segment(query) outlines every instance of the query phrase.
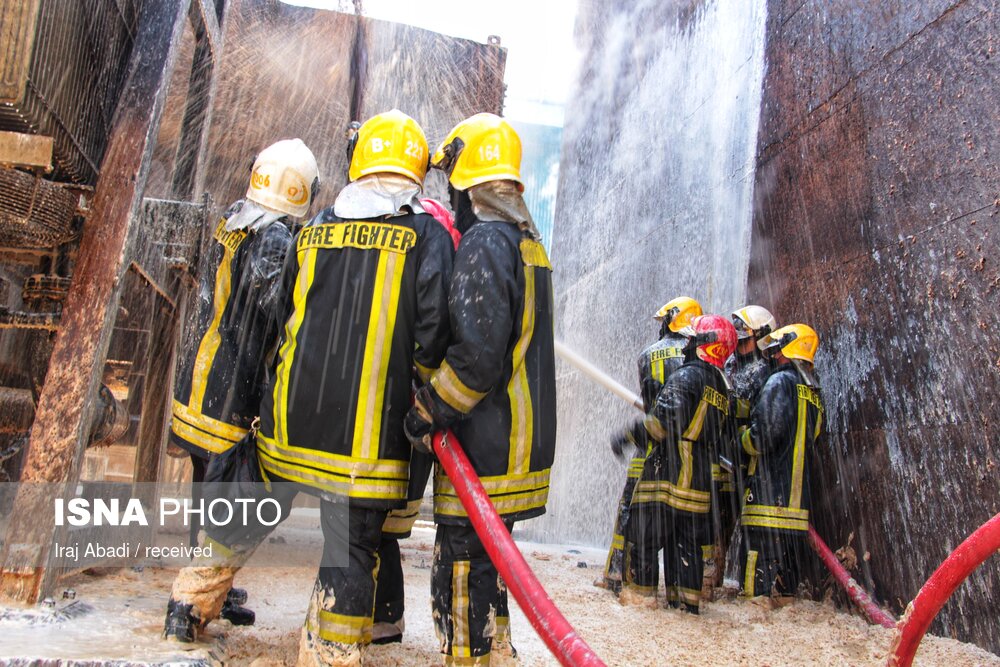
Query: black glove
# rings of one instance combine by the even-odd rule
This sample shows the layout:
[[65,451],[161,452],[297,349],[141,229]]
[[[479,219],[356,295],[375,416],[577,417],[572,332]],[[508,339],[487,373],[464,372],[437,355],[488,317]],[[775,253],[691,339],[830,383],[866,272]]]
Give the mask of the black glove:
[[611,449],[614,455],[620,460],[624,460],[626,448],[632,445],[631,433],[627,431],[624,431],[612,437],[611,442]]
[[433,448],[431,435],[433,430],[433,424],[425,420],[417,406],[411,407],[404,419],[404,432],[414,449],[426,453],[432,453]]

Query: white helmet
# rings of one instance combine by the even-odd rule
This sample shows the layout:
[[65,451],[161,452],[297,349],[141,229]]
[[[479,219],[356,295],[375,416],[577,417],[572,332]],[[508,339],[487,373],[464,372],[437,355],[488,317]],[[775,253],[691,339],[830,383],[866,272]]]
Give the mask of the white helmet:
[[318,166],[314,155],[301,139],[296,138],[276,142],[259,153],[254,163],[246,198],[255,202],[266,208],[296,217],[302,217],[306,215],[319,182]]
[[752,337],[760,339],[778,328],[776,320],[768,310],[758,305],[749,305],[732,312],[732,319],[739,341]]

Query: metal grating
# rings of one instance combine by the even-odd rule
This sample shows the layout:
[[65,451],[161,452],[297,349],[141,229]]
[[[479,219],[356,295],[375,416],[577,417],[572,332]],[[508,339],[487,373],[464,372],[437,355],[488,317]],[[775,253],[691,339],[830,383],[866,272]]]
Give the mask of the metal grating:
[[57,246],[73,237],[72,221],[76,211],[77,197],[67,190],[44,179],[17,170],[0,168],[0,246],[20,248],[47,248]]
[[[90,184],[95,182],[110,130],[115,109],[124,85],[138,19],[140,0],[0,0],[0,32],[8,43],[0,51],[0,73],[4,74],[0,90],[0,129],[48,135],[54,138],[55,179]],[[25,61],[25,51],[30,50],[30,59]]]

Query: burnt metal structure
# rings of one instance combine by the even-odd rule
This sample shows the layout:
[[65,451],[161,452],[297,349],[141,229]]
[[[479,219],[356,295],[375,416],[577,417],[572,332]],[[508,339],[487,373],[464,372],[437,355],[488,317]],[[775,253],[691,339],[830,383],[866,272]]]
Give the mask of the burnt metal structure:
[[[4,405],[16,408],[4,434],[25,451],[1,560],[0,596],[7,601],[33,602],[46,594],[62,571],[51,567],[50,545],[64,533],[52,523],[53,497],[69,493],[80,482],[84,451],[89,446],[118,442],[134,446],[134,470],[129,483],[111,493],[133,492],[152,505],[156,494],[134,484],[156,480],[161,466],[177,332],[184,315],[190,269],[196,263],[209,203],[144,200],[145,188],[175,62],[182,46],[195,53],[182,79],[199,97],[185,105],[171,179],[178,196],[190,199],[202,161],[213,72],[221,46],[220,21],[224,4],[200,0],[131,3],[105,2],[85,10],[87,4],[40,1],[2,3],[0,25],[3,34],[19,36],[3,63],[4,83],[21,87],[0,115],[0,128],[44,133],[54,127],[53,173],[49,179],[12,169],[0,169],[0,238],[5,282],[25,275],[21,299],[24,310],[0,310],[0,329],[14,338],[4,339]],[[27,367],[16,368],[17,351],[27,347]],[[99,43],[107,62],[86,50]],[[27,422],[31,440],[17,435]],[[64,80],[60,67],[75,76]]]
[[[812,323],[822,340],[817,362],[827,409],[827,438],[814,459],[814,523],[832,544],[845,544],[853,532],[861,569],[859,580],[900,614],[940,561],[967,535],[1000,510],[1000,489],[997,412],[1000,407],[1000,336],[996,324],[1000,207],[1000,119],[995,57],[1000,4],[994,0],[936,0],[914,4],[769,0],[765,75],[758,141],[748,300],[771,305],[782,319]],[[971,576],[942,611],[931,631],[1000,651],[1000,627],[997,623],[1000,565],[995,558]]]

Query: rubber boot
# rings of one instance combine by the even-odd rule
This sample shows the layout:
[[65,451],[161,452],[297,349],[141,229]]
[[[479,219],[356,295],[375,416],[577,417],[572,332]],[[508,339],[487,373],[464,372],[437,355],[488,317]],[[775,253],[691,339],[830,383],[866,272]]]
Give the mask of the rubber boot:
[[232,604],[239,606],[245,605],[248,599],[248,592],[244,589],[235,587],[230,589],[227,595],[226,602]]
[[200,620],[195,616],[192,605],[178,602],[172,598],[168,602],[168,606],[164,625],[163,638],[167,640],[183,643],[194,643],[201,628]]
[[235,626],[252,626],[255,622],[255,612],[243,606],[233,603],[228,597],[220,613],[221,618],[227,620]]
[[300,641],[296,667],[360,667],[362,663],[361,658],[361,644],[343,644],[336,642],[326,641],[312,635],[307,628],[303,628],[300,635]]

